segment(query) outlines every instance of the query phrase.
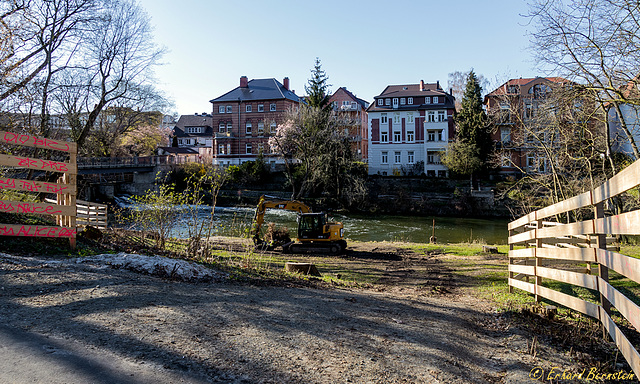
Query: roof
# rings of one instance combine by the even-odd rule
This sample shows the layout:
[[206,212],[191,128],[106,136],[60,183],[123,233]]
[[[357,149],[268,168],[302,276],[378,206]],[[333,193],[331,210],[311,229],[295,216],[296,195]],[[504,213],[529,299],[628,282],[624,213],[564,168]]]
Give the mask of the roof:
[[[369,112],[406,110],[427,109],[455,108],[455,97],[445,91],[439,86],[439,82],[436,83],[423,83],[421,92],[421,84],[389,85],[385,89],[380,95],[374,97],[374,101],[367,110]],[[377,106],[377,100],[383,98],[410,98],[408,97],[418,98],[413,102],[418,101],[427,96],[445,96],[445,103],[431,104],[424,104],[400,105],[395,108],[391,105]]]
[[[173,130],[173,135],[177,137],[204,136],[213,136],[213,119],[211,115],[202,115],[181,115]],[[204,128],[201,133],[186,133],[188,127],[202,127]]]
[[160,149],[167,153],[172,154],[197,154],[200,153],[196,150],[191,148],[185,147],[158,147],[158,149]]
[[496,96],[503,95],[507,94],[507,87],[513,85],[524,87],[533,83],[538,82],[549,82],[561,84],[570,82],[566,79],[561,77],[536,77],[534,78],[527,78],[511,79],[506,82],[496,89],[488,94],[487,96]]
[[341,90],[349,97],[353,100],[357,102],[363,109],[366,109],[368,104],[370,104],[368,102],[364,100],[359,98],[352,93],[345,87],[341,87],[335,92],[334,92],[332,96],[335,95]]
[[267,79],[253,79],[249,81],[247,87],[238,87],[225,94],[209,101],[212,103],[221,102],[253,101],[287,99],[297,102],[301,101],[299,97],[274,78]]

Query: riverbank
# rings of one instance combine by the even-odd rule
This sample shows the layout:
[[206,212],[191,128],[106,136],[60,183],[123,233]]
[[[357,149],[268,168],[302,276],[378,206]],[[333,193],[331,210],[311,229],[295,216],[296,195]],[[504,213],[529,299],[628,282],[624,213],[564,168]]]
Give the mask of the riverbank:
[[[81,263],[57,255],[0,256],[0,312],[2,316],[0,331],[5,351],[12,350],[0,364],[0,381],[80,382],[299,383],[333,383],[337,382],[376,383],[516,383],[528,381],[530,371],[539,366],[547,372],[554,366],[573,373],[595,366],[602,370],[615,355],[615,347],[600,341],[598,328],[591,329],[588,320],[570,324],[561,319],[550,322],[524,309],[531,297],[522,294],[508,295],[505,288],[506,255],[481,253],[478,245],[443,245],[435,247],[404,243],[353,243],[346,255],[338,257],[252,253],[246,240],[237,238],[215,238],[215,251],[205,264],[228,274],[228,279],[193,283],[117,269],[96,261]],[[304,278],[283,273],[280,264],[285,260],[314,262],[322,274],[322,278]],[[111,244],[106,233],[102,249],[122,250],[127,244]],[[85,253],[97,245],[83,240],[77,253]]]

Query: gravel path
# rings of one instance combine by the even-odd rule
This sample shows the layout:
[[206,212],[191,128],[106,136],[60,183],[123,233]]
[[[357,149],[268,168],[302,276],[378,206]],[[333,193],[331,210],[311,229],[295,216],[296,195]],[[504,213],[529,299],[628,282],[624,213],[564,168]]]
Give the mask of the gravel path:
[[7,383],[385,383],[510,383],[529,382],[529,371],[541,362],[527,353],[527,340],[491,310],[489,305],[473,297],[456,293],[429,296],[359,290],[288,287],[261,287],[222,280],[195,283],[170,280],[92,263],[55,262],[5,255],[0,257],[0,382]]

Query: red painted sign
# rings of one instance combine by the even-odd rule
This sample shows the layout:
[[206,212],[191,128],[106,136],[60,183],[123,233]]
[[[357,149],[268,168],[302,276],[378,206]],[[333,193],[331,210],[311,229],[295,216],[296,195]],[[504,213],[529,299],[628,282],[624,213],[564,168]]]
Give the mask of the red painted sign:
[[54,205],[46,204],[41,204],[22,202],[16,202],[10,201],[0,200],[0,211],[10,213],[44,214],[57,215],[63,214],[62,207]]
[[39,182],[28,180],[15,179],[7,178],[0,178],[0,190],[7,189],[20,190],[34,192],[61,193],[65,192],[70,188],[65,185],[61,185],[54,183],[43,182]]
[[23,167],[30,168],[34,168],[43,170],[47,170],[59,172],[65,172],[69,171],[67,163],[53,161],[40,159],[26,158],[15,157],[18,161],[18,166]]
[[0,236],[14,236],[37,237],[60,238],[75,238],[77,229],[73,228],[46,226],[28,225],[14,225],[0,224]]
[[12,144],[32,146],[41,148],[57,150],[69,152],[71,148],[70,147],[69,143],[57,141],[45,138],[23,134],[19,134],[10,132],[3,132],[0,135],[0,142]]

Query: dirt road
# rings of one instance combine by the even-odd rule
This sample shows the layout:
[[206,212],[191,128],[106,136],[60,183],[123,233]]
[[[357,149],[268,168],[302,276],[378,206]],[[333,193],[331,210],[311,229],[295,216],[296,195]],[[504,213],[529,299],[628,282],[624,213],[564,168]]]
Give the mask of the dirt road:
[[445,294],[423,295],[394,290],[328,289],[297,286],[259,286],[225,280],[196,283],[174,281],[97,264],[0,255],[0,382],[7,383],[380,383],[530,383],[529,372],[537,366],[559,366],[578,370],[567,357],[545,352],[542,343],[535,359],[529,352],[528,336],[512,327],[486,303],[456,290]]

